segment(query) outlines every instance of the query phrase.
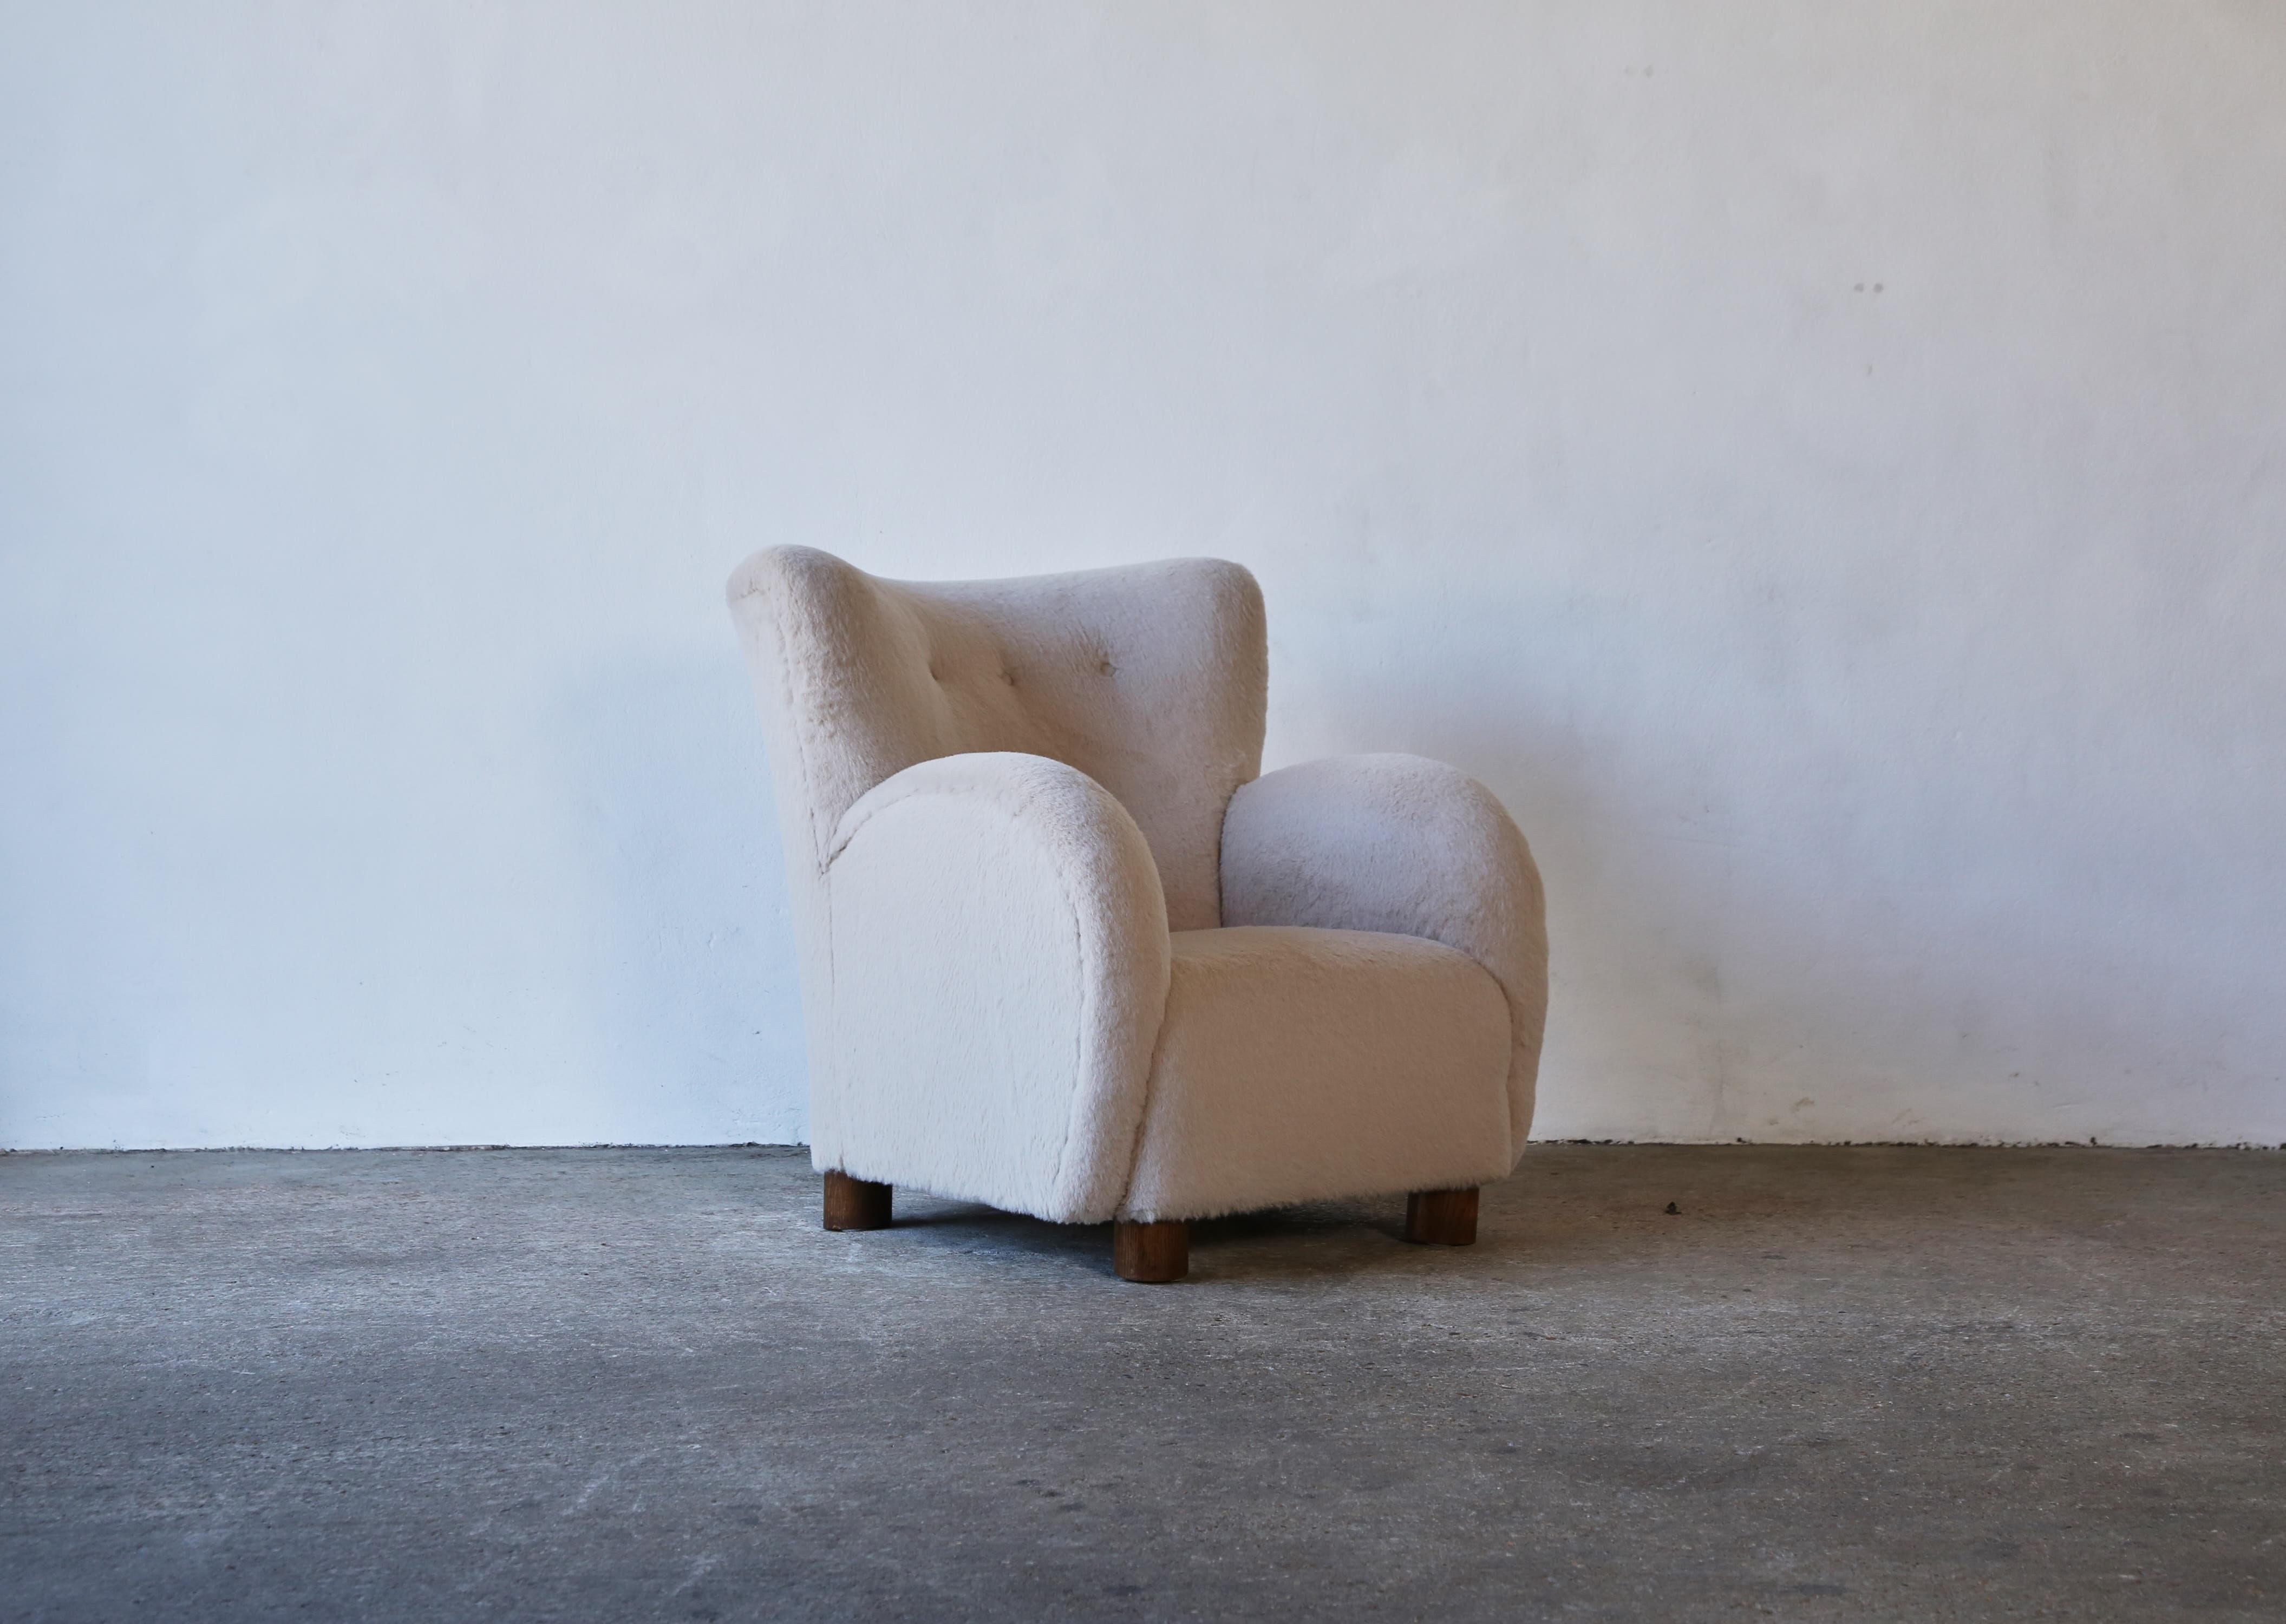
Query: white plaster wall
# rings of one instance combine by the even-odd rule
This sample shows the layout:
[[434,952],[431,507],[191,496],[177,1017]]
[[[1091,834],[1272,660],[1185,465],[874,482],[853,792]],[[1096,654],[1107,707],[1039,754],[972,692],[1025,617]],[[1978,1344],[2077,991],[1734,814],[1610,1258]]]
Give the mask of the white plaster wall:
[[0,1144],[51,1146],[794,1139],[802,1131],[797,1002],[763,763],[719,587],[750,548],[801,540],[888,573],[974,576],[1213,552],[1258,572],[1273,612],[1273,762],[1366,747],[1440,754],[1491,783],[1529,832],[1549,879],[1557,984],[1540,1131],[1588,1137],[2278,1141],[2286,1138],[2286,9],[2261,0],[1573,0],[1535,4],[21,4],[0,17]]

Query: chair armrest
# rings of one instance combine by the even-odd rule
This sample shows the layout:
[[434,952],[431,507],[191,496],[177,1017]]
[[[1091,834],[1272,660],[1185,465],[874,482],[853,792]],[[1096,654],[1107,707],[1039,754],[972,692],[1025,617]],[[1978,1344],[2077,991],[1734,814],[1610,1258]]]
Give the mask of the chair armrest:
[[827,1085],[814,1091],[812,1142],[817,1164],[1065,1222],[1109,1218],[1124,1190],[1170,979],[1165,900],[1148,845],[1124,808],[1086,774],[1041,756],[997,753],[952,755],[919,763],[887,778],[850,806],[831,838],[826,869],[831,1008]]
[[1223,922],[1226,925],[1286,925],[1386,932],[1433,939],[1474,958],[1501,986],[1510,1006],[1512,1038],[1510,1094],[1512,1154],[1520,1155],[1529,1130],[1547,1002],[1547,947],[1541,882],[1525,840],[1496,798],[1478,782],[1445,764],[1407,754],[1374,754],[1326,759],[1272,772],[1238,789],[1222,825],[1221,875]]

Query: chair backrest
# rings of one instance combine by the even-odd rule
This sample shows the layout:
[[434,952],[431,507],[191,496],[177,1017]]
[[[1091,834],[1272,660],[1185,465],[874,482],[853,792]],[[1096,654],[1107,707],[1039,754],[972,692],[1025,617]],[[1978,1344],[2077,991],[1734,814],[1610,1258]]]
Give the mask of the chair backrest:
[[1266,643],[1260,591],[1248,571],[1227,561],[1186,559],[1060,575],[974,582],[913,583],[876,579],[827,554],[801,547],[758,552],[732,576],[729,594],[747,648],[768,735],[790,869],[805,889],[817,886],[836,825],[849,806],[879,782],[917,762],[965,752],[1021,752],[1062,761],[1101,783],[1136,819],[1159,868],[1172,930],[1219,925],[1220,821],[1233,792],[1258,774],[1266,698]]

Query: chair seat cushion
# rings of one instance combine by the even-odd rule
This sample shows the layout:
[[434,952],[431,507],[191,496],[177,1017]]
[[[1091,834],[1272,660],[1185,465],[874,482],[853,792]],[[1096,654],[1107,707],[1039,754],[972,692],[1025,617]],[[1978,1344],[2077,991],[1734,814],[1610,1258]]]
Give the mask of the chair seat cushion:
[[1195,1218],[1306,1201],[1477,1185],[1505,1175],[1510,1168],[1507,1079],[1511,1031],[1506,998],[1492,975],[1462,952],[1423,938],[1373,932],[1286,926],[1242,926],[1173,933],[1171,987],[1123,1218]]

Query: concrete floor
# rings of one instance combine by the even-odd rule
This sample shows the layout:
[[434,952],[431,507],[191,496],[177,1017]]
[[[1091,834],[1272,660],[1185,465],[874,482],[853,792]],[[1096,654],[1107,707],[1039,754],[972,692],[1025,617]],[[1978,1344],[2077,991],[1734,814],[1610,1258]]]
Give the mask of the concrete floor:
[[1106,1228],[1069,1230],[901,1193],[898,1228],[840,1236],[816,1227],[817,1180],[801,1154],[774,1150],[0,1155],[0,1620],[1295,1619],[2265,1619],[2286,1618],[2285,1156],[2275,1153],[1537,1147],[1486,1202],[1481,1243],[1456,1252],[1400,1244],[1401,1200],[1325,1206],[1203,1226],[1187,1285],[1130,1287],[1110,1277]]

